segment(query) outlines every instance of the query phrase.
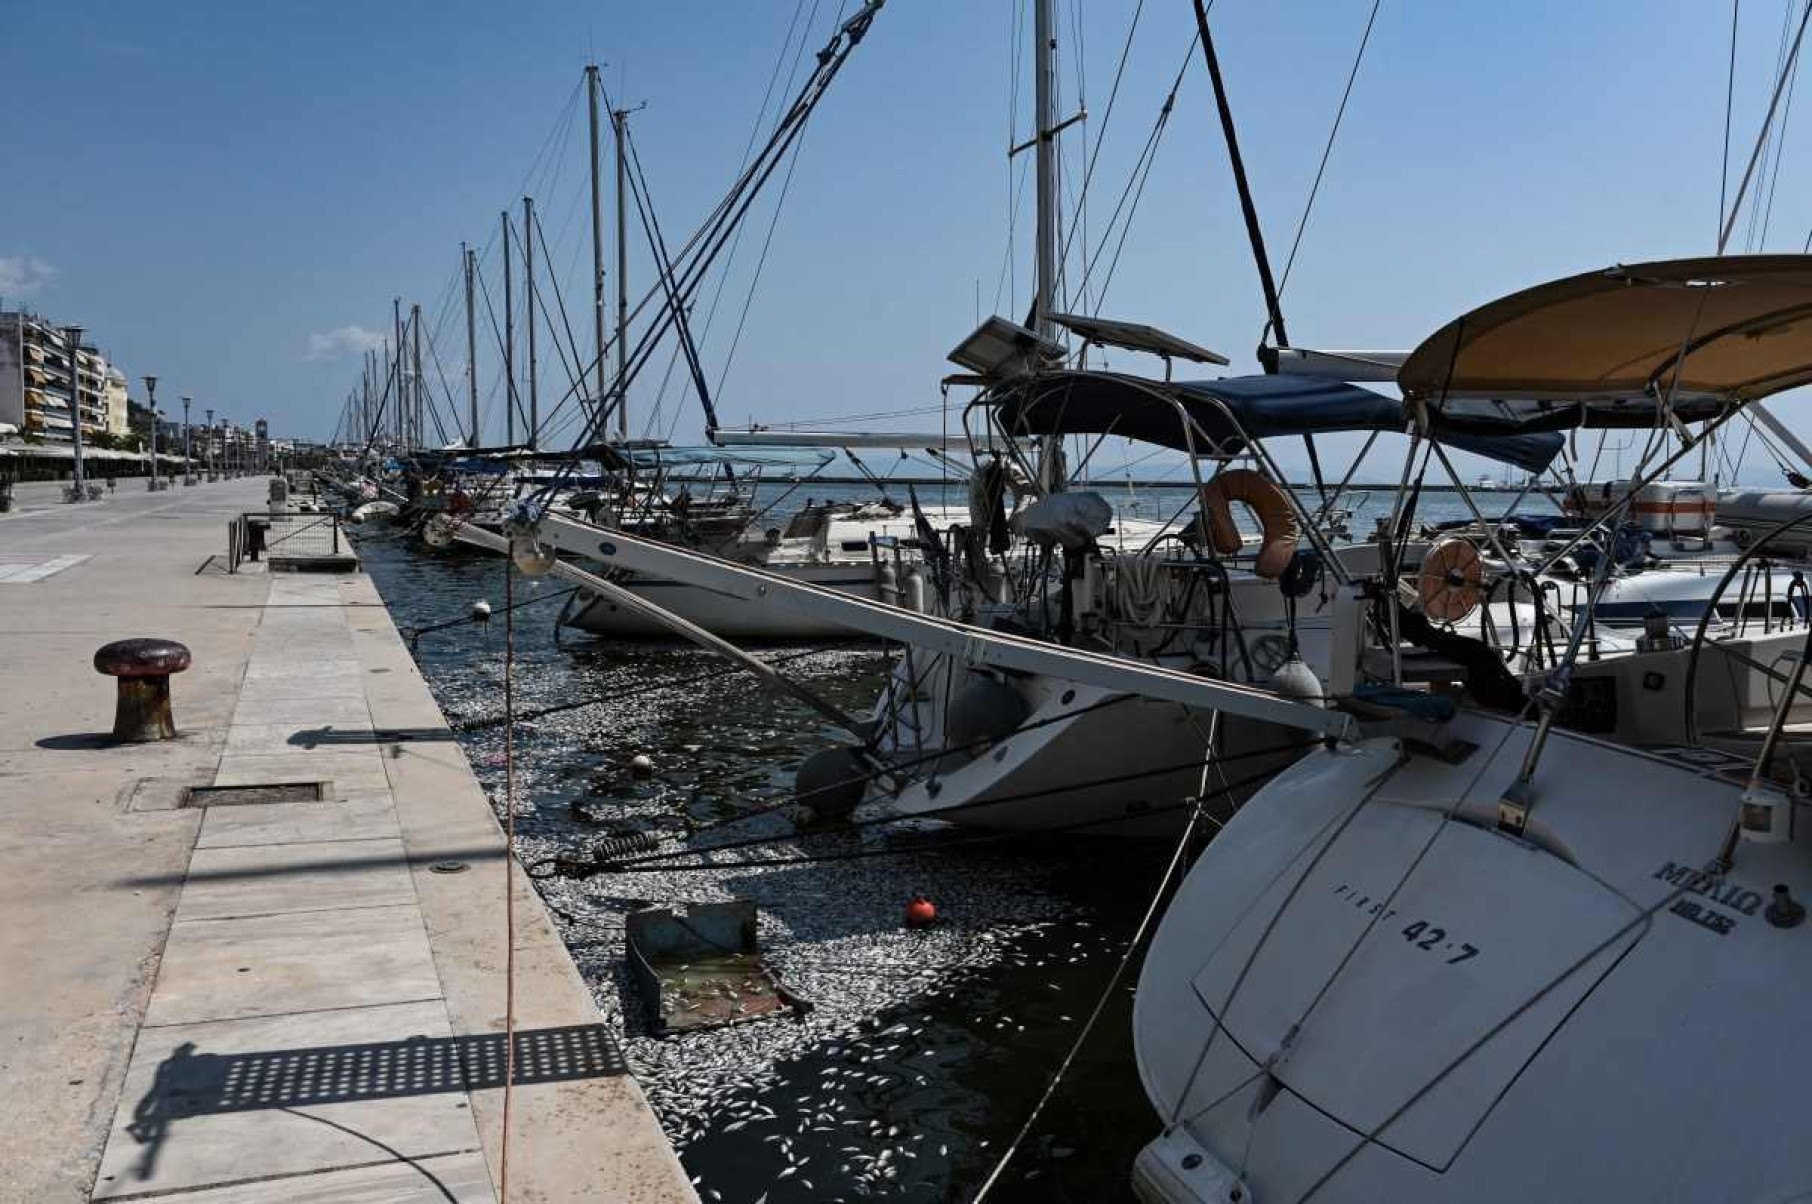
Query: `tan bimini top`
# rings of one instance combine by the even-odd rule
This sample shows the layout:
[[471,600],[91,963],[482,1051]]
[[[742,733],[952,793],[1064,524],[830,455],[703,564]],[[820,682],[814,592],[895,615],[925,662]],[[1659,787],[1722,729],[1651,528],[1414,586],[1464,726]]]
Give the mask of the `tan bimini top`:
[[1812,381],[1812,255],[1763,255],[1677,260],[1614,267],[1541,284],[1484,305],[1447,324],[1409,354],[1397,380],[1406,397],[1438,406],[1445,397],[1520,399],[1626,404],[1639,398],[1750,402]]

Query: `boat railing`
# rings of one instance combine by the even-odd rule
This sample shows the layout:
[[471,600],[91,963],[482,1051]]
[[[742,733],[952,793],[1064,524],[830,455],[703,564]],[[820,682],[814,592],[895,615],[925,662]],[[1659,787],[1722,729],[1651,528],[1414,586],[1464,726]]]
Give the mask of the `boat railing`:
[[[1689,743],[1695,742],[1701,728],[1695,685],[1712,664],[1703,654],[1709,649],[1737,675],[1757,674],[1767,680],[1769,698],[1778,702],[1763,740],[1758,775],[1766,769],[1766,761],[1788,722],[1799,722],[1812,705],[1812,690],[1803,683],[1804,655],[1783,657],[1794,661],[1791,667],[1756,660],[1749,647],[1756,638],[1789,634],[1803,629],[1812,635],[1812,596],[1803,569],[1789,559],[1789,581],[1777,585],[1777,570],[1784,566],[1770,551],[1788,544],[1812,528],[1812,513],[1789,518],[1753,541],[1727,569],[1706,604],[1690,646],[1685,679],[1685,727]],[[1786,686],[1776,699],[1776,686]]]

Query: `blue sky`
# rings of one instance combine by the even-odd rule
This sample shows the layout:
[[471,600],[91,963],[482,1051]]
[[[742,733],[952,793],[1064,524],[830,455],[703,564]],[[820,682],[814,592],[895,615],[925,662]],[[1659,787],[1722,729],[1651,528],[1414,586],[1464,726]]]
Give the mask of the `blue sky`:
[[[388,4],[100,3],[78,7],[10,0],[0,66],[14,108],[0,135],[9,182],[0,205],[0,299],[85,325],[133,378],[155,372],[165,401],[186,393],[242,421],[267,416],[278,433],[327,436],[358,371],[357,345],[387,327],[392,296],[423,304],[450,377],[465,355],[453,291],[460,240],[491,244],[500,210],[535,191],[574,325],[585,339],[584,112],[563,126],[584,63],[595,54],[616,97],[640,104],[635,135],[670,242],[691,228],[735,174],[794,14],[811,19],[808,54],[829,36],[834,0],[585,4],[560,0]],[[1283,304],[1298,345],[1407,347],[1463,309],[1538,280],[1619,261],[1711,252],[1717,221],[1729,7],[1658,0],[1434,5],[1385,2]],[[891,0],[813,119],[719,401],[726,423],[898,412],[869,424],[903,429],[933,425],[945,355],[984,309],[1023,314],[1029,289],[1031,191],[1025,188],[1010,224],[1009,100],[1025,0]],[[1263,312],[1200,59],[1192,59],[1129,238],[1100,312],[1162,326],[1233,356],[1235,370],[1250,370]],[[1367,14],[1370,0],[1222,0],[1212,16],[1272,254],[1282,262]],[[1102,138],[1087,226],[1098,237],[1194,32],[1188,0],[1146,0],[1111,120],[1102,121],[1136,0],[1062,0],[1065,105],[1084,95],[1091,118],[1066,136],[1070,212],[1085,155]],[[1744,5],[1732,153],[1734,179],[1760,127],[1780,42],[1785,0]],[[1812,220],[1803,146],[1812,114],[1791,114],[1765,247],[1799,250]],[[720,376],[772,208],[763,204],[740,250],[703,352],[712,381]],[[659,407],[658,428],[694,440],[702,420],[677,373]],[[636,428],[654,411],[658,373],[637,383]],[[1030,83],[1022,65],[1017,136],[1027,133]],[[494,348],[479,351],[484,393],[495,390]],[[557,396],[566,380],[550,352],[543,387]],[[651,268],[637,241],[630,276],[645,287]],[[1011,227],[1017,272],[1002,284]],[[1790,398],[1781,412],[1810,431]],[[494,246],[483,270],[498,288]]]

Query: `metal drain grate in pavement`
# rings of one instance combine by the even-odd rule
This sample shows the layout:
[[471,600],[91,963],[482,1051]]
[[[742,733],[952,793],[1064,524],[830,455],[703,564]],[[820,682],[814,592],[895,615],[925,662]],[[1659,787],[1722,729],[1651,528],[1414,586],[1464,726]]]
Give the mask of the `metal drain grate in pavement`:
[[330,796],[331,782],[322,781],[271,783],[224,786],[189,787],[183,805],[190,807],[203,807],[279,803],[313,802],[326,801]]

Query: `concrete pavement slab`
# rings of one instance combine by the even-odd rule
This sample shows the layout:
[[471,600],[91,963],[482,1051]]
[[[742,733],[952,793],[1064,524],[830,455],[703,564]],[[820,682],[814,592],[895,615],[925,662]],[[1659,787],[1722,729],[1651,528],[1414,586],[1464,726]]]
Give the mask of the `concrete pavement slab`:
[[177,1192],[157,1197],[157,1204],[450,1204],[472,1204],[494,1200],[485,1159],[477,1152],[386,1163],[373,1166],[237,1184],[229,1187]]
[[[0,1050],[0,1201],[58,1201],[84,1198],[90,1188],[177,899],[176,886],[119,889],[122,867],[180,881],[202,815],[189,809],[139,813],[126,808],[139,779],[160,774],[176,781],[205,781],[213,773],[220,740],[213,730],[230,716],[268,587],[265,581],[193,574],[205,557],[225,549],[224,514],[250,504],[263,484],[240,482],[178,497],[121,492],[117,500],[6,516],[0,527],[0,554],[88,558],[53,576],[0,589],[0,659],[15,687],[0,693],[0,816]],[[116,686],[91,668],[93,650],[115,638],[166,635],[190,646],[196,664],[174,682],[176,718],[184,740],[115,750],[81,740],[111,728]]]
[[389,785],[384,770],[382,754],[375,748],[343,751],[299,750],[285,753],[232,755],[222,758],[214,783],[218,786],[314,781],[331,781],[337,791],[348,793],[366,793],[385,789]]
[[340,801],[258,804],[207,808],[196,848],[203,849],[343,840],[356,841],[398,836],[399,831],[388,792],[353,796]]
[[178,923],[171,928],[145,1024],[159,1025],[431,999],[441,994],[418,909],[413,904]]
[[[0,591],[0,658],[34,688],[0,698],[0,978],[0,1200],[132,1199],[211,1201],[489,1199],[499,1155],[501,1088],[481,1070],[501,1063],[505,845],[495,817],[371,583],[364,578],[194,572],[224,548],[226,518],[261,506],[264,482],[255,480],[10,516],[0,523],[0,561],[88,558]],[[696,1201],[633,1079],[613,1056],[578,1074],[517,1083],[510,1169],[515,1199]],[[166,635],[191,646],[196,664],[175,682],[180,740],[116,750],[106,743],[115,685],[87,665],[99,644],[128,635]],[[582,1032],[610,1049],[593,1004],[531,885],[514,876],[519,1040]],[[332,779],[337,801],[181,807],[184,784]],[[460,860],[468,873],[431,873],[433,858]]]
[[97,1180],[96,1198],[113,1198],[371,1164],[473,1151],[478,1145],[458,1049],[448,1049],[444,1006],[433,1002],[306,1012],[264,1018],[147,1028],[142,1034],[126,1075],[123,1097]]
[[356,695],[346,692],[322,697],[271,697],[242,695],[237,708],[231,715],[232,723],[250,725],[287,725],[293,730],[331,726],[352,728],[369,725],[369,709],[362,692]]
[[359,907],[412,905],[416,900],[399,838],[386,838],[199,849],[192,855],[176,916],[178,922]]

